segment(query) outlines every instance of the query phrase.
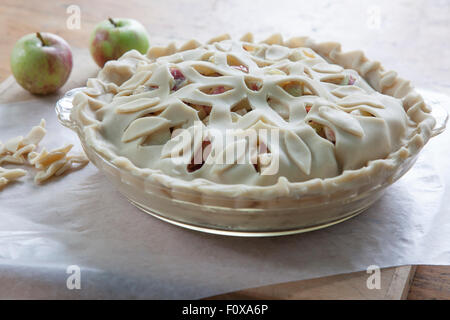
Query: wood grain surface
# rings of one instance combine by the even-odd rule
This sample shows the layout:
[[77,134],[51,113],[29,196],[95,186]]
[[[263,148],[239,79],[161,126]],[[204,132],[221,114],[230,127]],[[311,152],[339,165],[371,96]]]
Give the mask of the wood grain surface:
[[[310,33],[318,37],[330,37],[352,47],[366,49],[389,66],[421,86],[437,88],[450,94],[450,64],[443,65],[436,62],[443,55],[450,56],[450,47],[448,43],[450,3],[443,1],[424,1],[404,2],[380,1],[375,4],[370,1],[344,1],[335,7],[329,2],[306,2],[299,5],[300,1],[263,1],[257,4],[253,1],[202,1],[198,0],[162,1],[136,0],[118,1],[96,0],[29,1],[25,0],[2,0],[0,4],[0,28],[3,32],[0,42],[0,88],[14,84],[9,67],[9,56],[15,42],[23,35],[37,31],[54,33],[63,37],[74,47],[87,47],[89,35],[95,24],[109,16],[134,18],[142,22],[149,31],[152,44],[188,40],[193,34],[201,41],[221,33],[228,32],[235,36],[249,31],[266,36],[274,32],[280,32],[289,36]],[[246,290],[217,297],[223,299],[306,299],[316,298],[329,299],[402,299],[450,299],[450,266],[422,266],[414,267],[403,267],[382,269],[383,291],[368,291],[365,285],[367,274],[363,272],[281,284]],[[81,25],[79,29],[70,29],[67,24],[69,16],[68,9],[74,5],[80,10]],[[328,26],[322,23],[328,19],[335,19],[335,24]],[[283,7],[285,14],[278,14],[279,10],[270,10],[275,7]],[[313,12],[332,12],[328,15],[319,16]],[[425,64],[419,61],[426,56],[430,62]],[[356,30],[354,24],[363,26]],[[409,292],[408,287],[415,272]],[[438,50],[441,56],[436,56]]]

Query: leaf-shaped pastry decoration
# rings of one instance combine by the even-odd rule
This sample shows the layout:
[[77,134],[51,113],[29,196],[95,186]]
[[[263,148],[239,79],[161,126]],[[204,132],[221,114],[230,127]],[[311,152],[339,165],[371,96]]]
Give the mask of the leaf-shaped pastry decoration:
[[217,42],[224,41],[222,40],[227,40],[231,39],[230,35],[226,33],[212,38],[206,43],[211,44]]
[[123,83],[120,87],[120,90],[125,90],[134,89],[140,85],[144,83],[151,77],[152,73],[151,71],[145,70],[143,71],[138,72],[129,79]]
[[155,60],[160,57],[162,56],[166,56],[172,54],[176,52],[176,47],[174,43],[170,43],[167,47],[161,46],[151,46],[146,55],[149,59]]
[[216,48],[222,51],[226,52],[231,50],[232,46],[232,42],[228,41],[222,41],[224,42],[219,42],[215,43]]
[[279,33],[275,33],[277,34],[273,34],[263,41],[262,42],[267,44],[270,45],[282,45],[283,43],[283,38],[281,34]]
[[137,139],[137,138],[149,135],[158,130],[165,127],[169,127],[170,123],[171,122],[164,118],[152,117],[145,117],[134,120],[130,125],[125,131],[122,137],[122,142],[128,142]]
[[323,82],[335,84],[340,84],[344,81],[345,77],[345,75],[343,74],[330,74],[320,77],[320,81]]
[[240,41],[252,43],[254,40],[253,34],[249,32],[245,34],[240,38]]
[[185,123],[192,123],[198,119],[197,112],[194,108],[190,107],[185,104],[181,102],[177,102],[168,106],[160,115],[162,117],[171,120],[172,124]]
[[268,116],[257,110],[253,110],[253,111],[246,114],[241,118],[239,120],[239,127],[243,129],[245,129],[249,128],[253,126],[257,123],[259,122],[270,125],[275,127],[276,123]]
[[134,100],[131,100],[130,102],[123,104],[119,105],[119,106],[116,110],[117,113],[131,113],[140,111],[145,109],[150,108],[156,105],[160,102],[160,98],[156,97],[152,97],[154,98],[142,98]]
[[222,75],[218,69],[213,65],[195,64],[197,65],[192,65],[192,68],[202,75],[208,77],[215,77],[222,76]]
[[178,51],[180,52],[184,51],[191,50],[195,49],[201,46],[201,43],[195,40],[196,39],[192,39],[188,41],[181,46]]
[[312,157],[311,152],[309,148],[302,140],[302,139],[292,132],[288,130],[285,134],[285,141],[287,153],[292,161],[307,175],[309,175],[311,171],[311,167]]
[[105,65],[98,75],[99,79],[105,82],[109,82],[113,83],[118,86],[120,86],[126,81],[130,79],[134,74],[135,70],[135,66],[131,63],[127,62],[127,60],[109,60]]
[[321,116],[338,127],[356,136],[363,137],[364,135],[364,131],[361,126],[358,120],[346,112],[329,107],[325,106],[321,106],[319,109],[319,115]]

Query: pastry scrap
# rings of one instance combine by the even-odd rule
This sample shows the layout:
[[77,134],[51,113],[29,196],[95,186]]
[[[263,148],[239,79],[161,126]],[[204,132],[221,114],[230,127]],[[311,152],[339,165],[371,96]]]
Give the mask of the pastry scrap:
[[[58,176],[70,170],[81,168],[85,166],[89,161],[84,154],[68,155],[73,145],[69,145],[49,152],[44,148],[39,152],[35,151],[46,133],[45,125],[45,121],[43,118],[39,125],[32,128],[30,132],[25,137],[21,136],[16,137],[9,140],[4,144],[0,143],[0,165],[4,163],[23,165],[33,165],[37,170],[34,180],[36,184],[40,184],[47,180],[53,176]],[[8,169],[0,167],[0,189],[8,183],[25,175],[27,171],[20,169]]]
[[16,137],[9,140],[4,144],[0,143],[0,165],[4,163],[17,164],[25,164],[27,160],[27,155],[36,149],[40,141],[42,140],[46,133],[45,125],[45,121],[43,118],[38,126],[34,126],[31,130],[25,137],[21,136]]
[[[129,51],[116,61],[108,62],[95,78],[88,81],[87,88],[75,96],[71,116],[84,132],[88,146],[120,167],[168,186],[216,194],[235,195],[237,185],[250,195],[259,198],[263,191],[271,196],[308,192],[327,193],[331,190],[338,191],[342,187],[367,183],[392,173],[401,162],[418,152],[428,140],[435,122],[423,100],[406,81],[398,77],[395,72],[383,70],[379,62],[368,60],[361,51],[343,53],[338,43],[316,43],[308,38],[295,38],[285,41],[279,34],[259,43],[253,42],[253,36],[247,34],[239,42],[224,34],[203,45],[196,41],[190,41],[179,49],[173,44],[166,47],[152,47],[145,56],[135,51]],[[223,142],[214,138],[214,132],[230,132],[236,135],[239,141],[225,145],[225,149],[240,145],[251,148],[250,154],[258,153],[258,145],[247,145],[243,137],[251,131],[256,132],[258,141],[263,141],[268,151],[258,155],[253,163],[238,163],[238,153],[233,163],[224,165],[210,161],[218,152],[210,152]],[[179,137],[174,134],[179,128],[193,133],[198,125],[205,133],[198,139],[192,134],[188,154],[168,152]],[[263,139],[262,132],[276,129],[280,133],[277,141]],[[272,175],[264,175],[264,169],[272,166],[278,160],[278,170]],[[196,163],[191,160],[203,153],[204,159]]]
[[29,153],[28,158],[29,163],[35,167],[38,171],[34,178],[35,184],[41,184],[53,176],[59,176],[66,172],[75,168],[83,168],[89,161],[83,154],[73,155],[67,155],[74,145],[70,144],[60,148],[48,152],[44,147],[40,153],[34,152]]

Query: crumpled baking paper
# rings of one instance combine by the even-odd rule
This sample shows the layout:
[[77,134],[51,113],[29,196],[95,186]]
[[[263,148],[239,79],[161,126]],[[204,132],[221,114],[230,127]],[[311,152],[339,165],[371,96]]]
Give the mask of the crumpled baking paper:
[[[92,164],[78,171],[56,178],[41,186],[33,184],[34,172],[29,167],[27,176],[7,186],[0,193],[0,298],[125,298],[180,299],[201,298],[251,287],[363,270],[372,265],[384,267],[414,264],[450,264],[450,209],[448,202],[450,195],[450,168],[448,161],[450,154],[450,131],[446,132],[430,140],[409,172],[386,190],[385,195],[364,213],[343,223],[319,231],[283,237],[261,238],[240,238],[206,234],[181,228],[161,221],[137,209],[122,196]],[[46,118],[48,134],[40,144],[50,150],[66,143],[75,143],[75,150],[81,150],[77,135],[57,122],[54,110],[55,97],[0,104],[0,137],[2,141],[24,134],[42,118]],[[80,273],[80,290],[69,290],[73,269]],[[449,99],[443,104],[450,105]]]

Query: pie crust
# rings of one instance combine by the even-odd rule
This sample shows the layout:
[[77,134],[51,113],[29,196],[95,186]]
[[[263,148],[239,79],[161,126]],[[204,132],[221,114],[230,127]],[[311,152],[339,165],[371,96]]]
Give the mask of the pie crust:
[[[335,42],[317,43],[307,37],[298,37],[284,41],[280,35],[276,34],[259,43],[254,43],[251,33],[234,42],[227,34],[217,37],[203,45],[192,39],[178,49],[173,43],[166,47],[152,47],[145,56],[136,51],[129,51],[118,60],[108,62],[95,79],[88,79],[87,86],[74,97],[71,118],[85,138],[86,144],[115,166],[178,192],[186,191],[217,197],[236,197],[254,199],[269,199],[279,197],[297,198],[314,195],[328,195],[372,187],[395,179],[400,165],[413,159],[430,138],[435,122],[430,110],[408,81],[398,77],[394,71],[385,71],[379,62],[368,60],[361,51],[342,52],[340,44]],[[258,137],[256,148],[266,146],[266,151],[256,156],[256,163],[237,164],[237,160],[229,164],[216,163],[205,160],[199,165],[189,163],[199,149],[202,153],[208,145],[214,150],[215,141],[210,132],[224,132],[228,130],[244,137],[248,130],[256,130]],[[190,152],[176,154],[185,161],[173,161],[174,131],[181,128],[192,132],[201,127],[204,133],[192,136]],[[262,129],[278,129],[279,139],[276,145],[259,135]],[[278,160],[276,174],[265,174],[276,156]]]

